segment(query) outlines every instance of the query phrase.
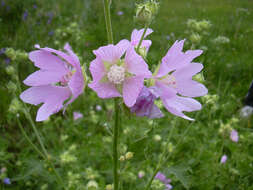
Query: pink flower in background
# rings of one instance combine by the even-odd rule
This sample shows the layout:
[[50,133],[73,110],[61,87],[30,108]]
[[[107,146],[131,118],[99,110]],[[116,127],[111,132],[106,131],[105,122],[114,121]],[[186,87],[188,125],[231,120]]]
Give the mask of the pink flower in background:
[[[63,106],[67,107],[66,106],[71,103],[83,92],[84,86],[84,79],[82,71],[78,57],[73,53],[69,44],[66,44],[64,48],[66,52],[56,50],[49,48],[40,48],[37,44],[36,47],[40,50],[36,50],[29,53],[29,59],[33,62],[36,67],[41,69],[30,75],[24,80],[24,84],[32,87],[23,92],[20,97],[23,101],[30,104],[37,105],[43,103],[43,104],[39,109],[37,113],[36,121],[42,121],[48,119],[49,116],[57,112],[63,108]],[[64,106],[63,102],[69,99],[69,100]]]
[[83,114],[79,112],[73,112],[73,116],[74,120],[76,120],[82,118],[83,118]]
[[223,164],[227,161],[227,156],[225,155],[224,154],[221,158],[220,163]]
[[[134,49],[130,44],[128,40],[122,40],[116,45],[109,45],[101,47],[93,52],[96,56],[96,59],[92,61],[89,68],[92,75],[93,80],[88,86],[94,90],[100,98],[106,98],[123,97],[124,102],[126,106],[130,107],[134,105],[142,88],[143,88],[144,78],[149,78],[153,75],[148,69],[148,65],[146,64],[142,57],[137,54]],[[124,58],[121,57],[125,54]]]
[[237,131],[233,129],[230,134],[230,139],[234,142],[238,142],[239,138],[238,133]]
[[163,173],[159,172],[158,172],[155,177],[155,179],[157,179],[163,183],[164,183],[165,187],[166,185],[166,190],[169,190],[173,188],[171,184],[170,186],[171,180],[172,179],[167,178]]
[[118,15],[120,16],[124,14],[124,12],[122,11],[118,11],[117,14]]
[[[165,57],[163,57],[162,62],[158,71],[154,77],[155,81],[155,85],[159,90],[157,91],[166,109],[170,112],[175,115],[189,120],[194,120],[190,118],[183,114],[183,110],[189,112],[199,110],[201,109],[201,104],[197,101],[192,98],[197,97],[205,95],[208,91],[205,86],[191,79],[193,76],[202,70],[203,65],[199,63],[192,63],[192,60],[202,54],[202,50],[189,50],[185,52],[182,51],[184,42],[184,40],[181,40],[174,43],[167,53]],[[178,94],[183,96],[185,97],[178,96]]]
[[[132,46],[137,47],[140,41],[144,31],[144,29],[139,30],[135,29],[134,29],[131,35],[131,44]],[[146,52],[148,52],[149,48],[150,47],[152,43],[151,40],[143,40],[141,46],[139,46],[146,49]],[[144,38],[145,38],[153,32],[153,30],[149,28],[148,28],[144,36]]]
[[144,177],[145,176],[145,172],[143,171],[139,171],[138,174],[138,176],[140,179]]

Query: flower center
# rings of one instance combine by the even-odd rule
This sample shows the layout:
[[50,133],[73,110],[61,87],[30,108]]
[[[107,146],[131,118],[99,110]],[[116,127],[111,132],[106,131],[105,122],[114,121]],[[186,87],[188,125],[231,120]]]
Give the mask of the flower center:
[[109,72],[107,74],[108,80],[113,83],[116,84],[120,84],[124,81],[125,75],[125,68],[122,66],[114,65],[113,64],[110,68]]
[[64,76],[62,78],[60,82],[61,86],[67,86],[67,85],[73,74],[74,73],[70,72],[68,73]]
[[176,88],[177,87],[176,82],[176,78],[175,77],[171,75],[167,75],[166,77],[161,80],[165,83],[165,84],[174,88]]

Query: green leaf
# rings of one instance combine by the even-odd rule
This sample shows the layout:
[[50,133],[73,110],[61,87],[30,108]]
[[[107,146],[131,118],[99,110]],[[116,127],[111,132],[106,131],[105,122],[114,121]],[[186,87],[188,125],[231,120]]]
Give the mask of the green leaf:
[[182,184],[186,189],[189,189],[190,185],[190,176],[186,173],[191,169],[185,165],[180,164],[178,165],[172,166],[167,170],[167,174],[171,174],[175,175],[175,176]]

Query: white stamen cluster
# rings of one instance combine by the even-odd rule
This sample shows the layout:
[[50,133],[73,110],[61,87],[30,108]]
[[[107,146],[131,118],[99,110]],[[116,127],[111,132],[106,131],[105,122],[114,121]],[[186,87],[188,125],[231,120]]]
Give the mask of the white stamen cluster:
[[121,66],[114,65],[113,64],[110,68],[109,72],[107,74],[108,80],[113,83],[116,84],[120,84],[124,81],[125,75],[125,68]]

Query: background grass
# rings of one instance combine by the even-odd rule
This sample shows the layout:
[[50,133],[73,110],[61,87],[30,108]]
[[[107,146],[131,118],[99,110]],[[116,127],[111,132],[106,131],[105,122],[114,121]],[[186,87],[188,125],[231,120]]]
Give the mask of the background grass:
[[[209,20],[212,25],[199,44],[195,44],[196,48],[204,47],[207,51],[197,60],[204,64],[203,74],[205,79],[205,84],[209,90],[209,96],[199,99],[203,105],[203,109],[196,113],[187,114],[197,119],[193,123],[175,117],[163,110],[166,116],[162,119],[152,121],[148,119],[124,116],[120,144],[121,156],[129,151],[134,153],[132,160],[121,162],[121,169],[122,189],[142,189],[151,175],[157,163],[164,146],[168,144],[170,157],[164,166],[162,172],[172,179],[173,189],[253,189],[252,165],[253,159],[253,139],[251,119],[244,120],[239,117],[239,111],[253,76],[252,60],[253,38],[253,2],[249,0],[191,0],[169,1],[163,0],[158,14],[154,23],[150,27],[155,31],[150,37],[152,44],[147,58],[150,68],[154,68],[176,39],[186,39],[186,50],[191,47],[193,43],[189,40],[191,32],[187,25],[187,19]],[[102,1],[96,0],[57,1],[47,0],[41,1],[25,0],[2,0],[0,7],[0,48],[11,47],[15,49],[28,52],[34,49],[34,44],[60,49],[68,41],[79,56],[83,65],[88,68],[90,61],[95,58],[91,51],[107,43]],[[98,184],[100,189],[105,189],[105,185],[112,183],[111,137],[112,113],[112,100],[99,100],[94,92],[87,88],[84,94],[75,101],[68,109],[65,115],[59,113],[51,117],[49,121],[35,124],[43,136],[47,149],[54,159],[56,166],[68,189],[87,189],[88,181],[95,180]],[[7,172],[1,175],[2,178],[8,176],[13,183],[9,185],[0,184],[2,189],[58,189],[59,187],[48,163],[38,156],[24,138],[17,124],[17,113],[24,129],[38,146],[38,144],[29,124],[22,111],[23,107],[18,104],[13,105],[13,99],[19,95],[18,91],[11,91],[9,81],[14,81],[17,73],[21,81],[37,69],[26,59],[12,59],[10,63],[6,62],[7,55],[3,53],[0,57],[0,167],[7,167]],[[143,28],[134,22],[135,1],[127,1],[119,0],[112,3],[112,19],[115,43],[124,38],[129,39],[133,28]],[[238,144],[233,142],[229,139],[229,132],[231,128],[237,129],[240,136]],[[218,36],[227,36],[230,40],[229,44],[216,44],[212,41]],[[77,121],[73,120],[73,111],[80,111],[85,116]],[[11,65],[15,67],[15,74],[7,75],[6,68]],[[28,105],[34,120],[38,107]],[[220,157],[225,154],[229,157],[225,165],[220,164]],[[140,179],[136,176],[142,169],[146,174],[144,178]],[[103,107],[101,111],[96,109],[97,104]],[[123,15],[119,16],[118,11],[123,11]],[[25,20],[24,13],[29,13]],[[27,87],[22,86],[23,91]],[[161,137],[160,141],[157,135]]]

